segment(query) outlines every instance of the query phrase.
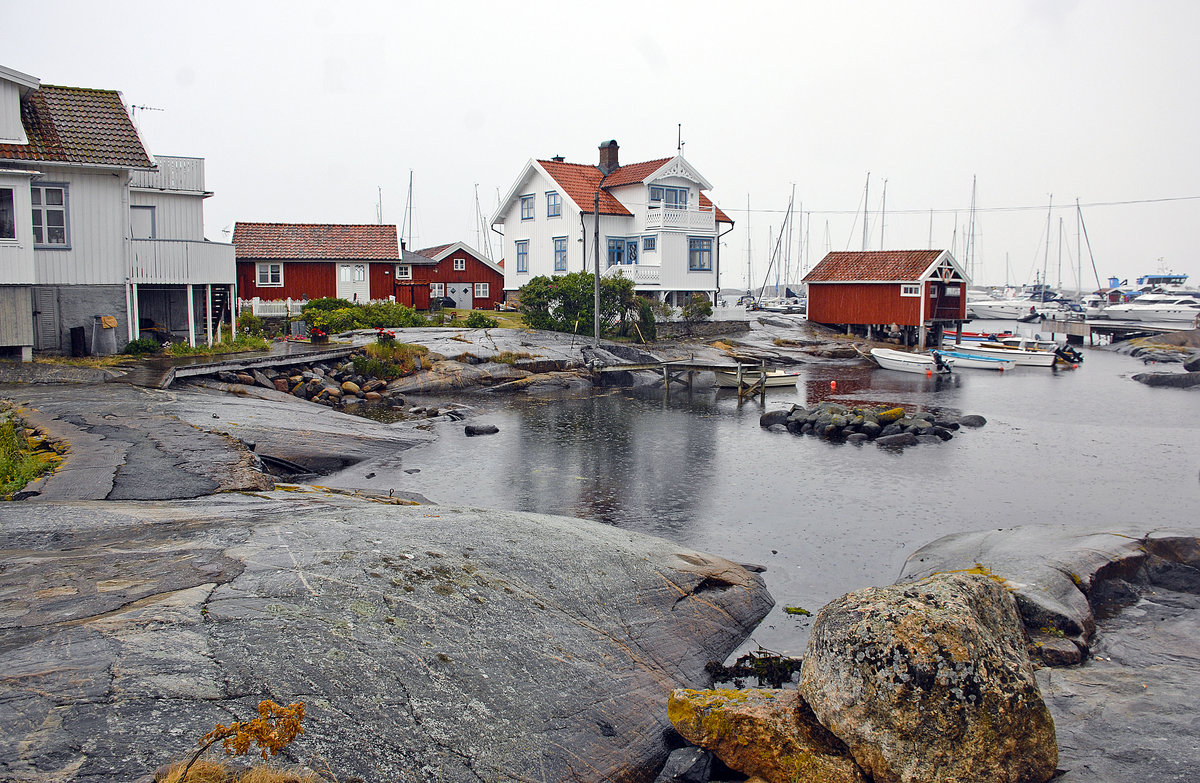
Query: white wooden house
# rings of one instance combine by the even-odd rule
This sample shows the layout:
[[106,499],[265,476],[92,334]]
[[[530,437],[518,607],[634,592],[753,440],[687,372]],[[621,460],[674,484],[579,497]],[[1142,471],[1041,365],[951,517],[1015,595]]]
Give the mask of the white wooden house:
[[233,245],[203,240],[204,170],[202,158],[153,158],[144,146],[118,91],[41,85],[37,78],[0,66],[0,262],[0,353],[28,359],[34,350],[61,352],[80,348],[89,353],[112,353],[145,330],[159,337],[196,342],[209,340],[224,316],[232,329],[235,267]]
[[682,155],[620,166],[616,140],[601,144],[599,165],[566,163],[561,157],[528,161],[490,221],[502,235],[506,293],[512,294],[536,276],[595,270],[595,238],[598,231],[601,274],[630,276],[638,293],[681,306],[692,292],[707,292],[713,298],[719,287],[719,237],[732,228],[732,222],[703,192],[713,187]]

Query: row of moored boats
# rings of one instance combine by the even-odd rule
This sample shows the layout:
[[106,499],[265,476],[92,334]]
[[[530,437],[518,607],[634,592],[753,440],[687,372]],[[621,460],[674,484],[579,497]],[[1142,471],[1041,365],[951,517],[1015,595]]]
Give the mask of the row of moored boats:
[[1077,301],[1061,296],[1042,283],[1021,291],[969,297],[967,303],[967,316],[976,319],[1035,320],[1046,318],[1065,320],[1073,318],[1100,319],[1154,323],[1196,323],[1200,316],[1200,289],[1187,288],[1187,274],[1161,273],[1139,277],[1135,288],[1125,288],[1116,278],[1111,278],[1108,285]]
[[928,375],[944,374],[963,368],[1005,371],[1021,365],[1051,367],[1058,363],[1077,367],[1082,361],[1082,355],[1070,346],[1007,334],[1002,335],[963,332],[960,342],[922,353],[916,353],[885,348],[872,348],[868,354],[881,368]]

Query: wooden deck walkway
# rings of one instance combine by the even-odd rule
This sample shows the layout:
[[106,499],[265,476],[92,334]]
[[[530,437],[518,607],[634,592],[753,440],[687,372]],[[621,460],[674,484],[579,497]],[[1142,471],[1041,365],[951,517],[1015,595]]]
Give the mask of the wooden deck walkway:
[[766,381],[766,371],[765,364],[703,362],[689,359],[654,362],[611,365],[593,368],[593,372],[601,374],[616,372],[643,371],[662,371],[665,389],[669,393],[672,382],[679,383],[688,388],[693,387],[696,372],[731,372],[737,374],[737,389],[739,404],[746,398],[758,395],[765,399]]
[[1111,321],[1102,319],[1085,321],[1046,319],[1037,324],[1029,324],[1037,331],[1043,331],[1055,334],[1065,334],[1070,342],[1082,343],[1086,340],[1089,345],[1094,345],[1096,336],[1106,336],[1110,341],[1140,336],[1192,330],[1196,327],[1189,323],[1178,324]]

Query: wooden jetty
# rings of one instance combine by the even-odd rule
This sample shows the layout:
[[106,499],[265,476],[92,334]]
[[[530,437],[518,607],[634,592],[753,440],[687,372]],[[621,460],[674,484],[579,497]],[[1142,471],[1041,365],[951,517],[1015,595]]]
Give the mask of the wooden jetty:
[[1094,320],[1068,320],[1046,319],[1037,324],[1029,324],[1037,330],[1066,335],[1069,342],[1081,344],[1086,340],[1089,345],[1094,345],[1096,336],[1106,337],[1110,342],[1142,336],[1182,331],[1189,331],[1195,328],[1192,324],[1184,323],[1176,324],[1159,324],[1144,322],[1110,321],[1102,319]]
[[601,374],[617,372],[644,371],[662,371],[665,389],[669,392],[673,382],[692,388],[697,372],[731,372],[737,375],[737,391],[739,403],[748,397],[758,396],[765,401],[767,372],[763,361],[757,364],[743,363],[720,363],[697,361],[690,359],[598,366],[592,368],[593,372]]

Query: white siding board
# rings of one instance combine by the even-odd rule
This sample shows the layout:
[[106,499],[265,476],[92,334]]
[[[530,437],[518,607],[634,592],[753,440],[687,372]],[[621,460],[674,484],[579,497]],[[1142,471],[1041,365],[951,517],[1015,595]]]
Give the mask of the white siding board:
[[126,236],[128,229],[128,201],[124,174],[101,173],[44,167],[45,176],[42,182],[68,184],[68,218],[70,233],[70,249],[35,249],[36,283],[42,285],[123,284],[126,276]]
[[0,284],[32,284],[35,279],[31,214],[30,175],[6,174],[0,169],[0,187],[13,189],[16,236],[15,240],[0,240]]
[[0,142],[23,144],[29,144],[21,121],[20,108],[20,96],[19,87],[16,83],[0,78]]
[[133,191],[130,195],[132,206],[154,206],[156,239],[181,240],[203,240],[203,199],[197,196],[169,193],[155,193],[143,191]]

